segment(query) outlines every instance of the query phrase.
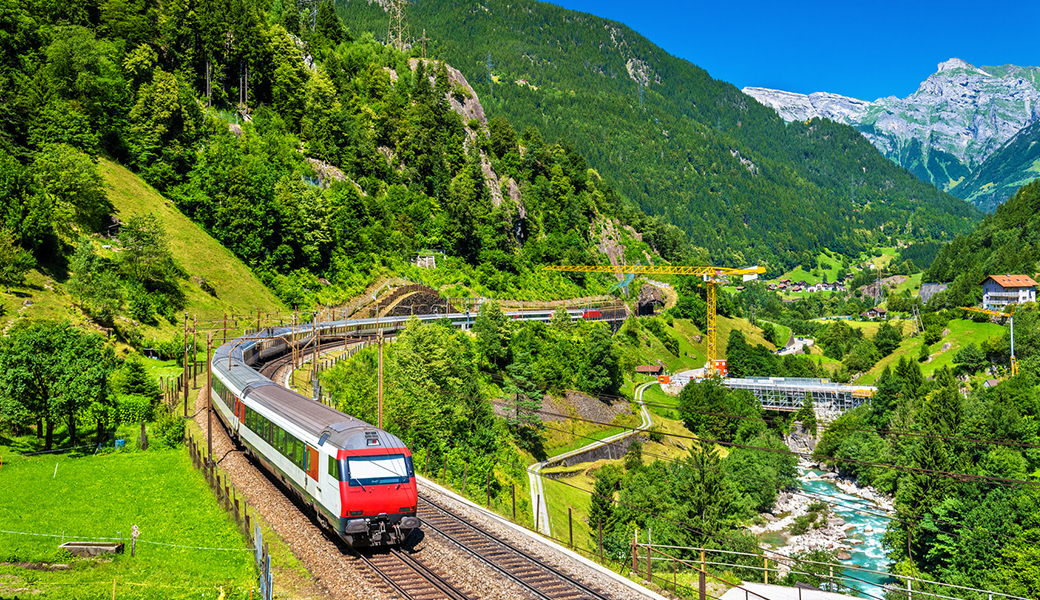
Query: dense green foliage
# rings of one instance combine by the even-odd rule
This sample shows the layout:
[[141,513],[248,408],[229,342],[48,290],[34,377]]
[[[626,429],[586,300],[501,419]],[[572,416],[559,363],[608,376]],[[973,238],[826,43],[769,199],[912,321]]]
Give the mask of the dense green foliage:
[[[908,574],[913,569],[945,583],[998,590],[1031,598],[1040,592],[1040,583],[1035,570],[1022,567],[1037,558],[1037,542],[1040,538],[1040,494],[1034,485],[1012,485],[1005,481],[972,479],[976,476],[1017,480],[1035,480],[1040,458],[1034,447],[1040,442],[1036,422],[1040,412],[1037,375],[1031,370],[996,387],[976,389],[964,396],[950,370],[941,370],[933,382],[924,380],[915,361],[901,359],[895,371],[886,369],[871,404],[845,414],[828,427],[815,451],[818,457],[832,457],[843,471],[896,497],[896,518],[889,525],[885,539],[891,557],[899,563],[894,571]],[[967,474],[950,477],[945,472]],[[868,462],[895,466],[873,466]]]
[[[102,152],[130,166],[246,263],[288,305],[342,302],[385,271],[407,271],[416,254],[443,251],[434,279],[467,284],[484,294],[578,295],[577,281],[601,286],[597,278],[551,276],[535,271],[542,263],[594,263],[601,230],[621,227],[620,240],[631,257],[644,257],[657,246],[676,256],[684,255],[688,243],[679,231],[630,207],[567,143],[545,142],[534,126],[518,134],[501,115],[486,125],[470,88],[442,62],[414,60],[363,35],[356,40],[339,21],[332,3],[223,4],[207,0],[197,4],[102,3],[94,8],[56,8],[36,2],[5,6],[0,85],[5,91],[0,101],[0,253],[5,259],[0,278],[16,283],[35,262],[62,282],[70,269],[73,294],[94,317],[107,322],[120,313],[148,323],[182,308],[171,261],[153,254],[146,268],[143,261],[111,261],[74,249],[79,237],[101,232],[111,210],[94,158]],[[129,228],[154,235],[120,240],[125,248],[147,247],[162,237],[153,227]]]
[[[855,129],[827,121],[785,124],[775,112],[686,61],[671,56],[622,24],[534,1],[474,4],[433,1],[409,6],[408,19],[413,31],[423,29],[434,39],[429,51],[458,67],[474,85],[487,109],[505,114],[519,128],[535,125],[548,137],[567,137],[617,189],[653,215],[662,215],[688,233],[694,245],[708,249],[714,261],[729,264],[767,262],[777,274],[797,264],[797,256],[807,249],[829,248],[852,256],[886,238],[945,239],[968,228],[978,213],[965,203],[936,190],[885,158]],[[339,10],[353,29],[385,35],[387,18],[379,5],[356,0],[339,3]]]
[[[551,323],[511,321],[493,301],[483,304],[470,336],[446,323],[420,325],[416,320],[384,350],[384,428],[403,438],[417,453],[417,462],[426,467],[431,457],[448,457],[453,464],[469,463],[469,476],[483,478],[497,467],[511,477],[520,477],[518,448],[544,459],[544,430],[539,413],[544,395],[577,388],[593,394],[618,394],[620,385],[620,364],[608,330],[603,323],[554,319]],[[377,349],[369,347],[322,375],[321,380],[341,410],[369,422],[377,422],[376,373]],[[495,420],[491,404],[497,405],[504,419]]]
[[[755,553],[759,545],[739,527],[761,512],[772,509],[779,491],[794,484],[796,459],[792,454],[777,451],[786,449],[777,430],[767,428],[756,400],[747,392],[730,392],[717,381],[687,384],[679,396],[680,412],[687,427],[702,439],[686,456],[672,461],[656,455],[646,456],[637,441],[633,443],[624,457],[624,474],[614,465],[598,470],[590,508],[589,526],[597,533],[599,524],[603,525],[605,550],[617,558],[625,557],[634,531],[652,530],[654,544],[693,547],[704,546]],[[754,556],[737,558],[729,554],[723,562],[755,564]],[[714,440],[724,444],[737,443],[723,459]],[[760,579],[762,574],[738,569],[744,579]],[[696,559],[694,552],[675,548],[679,556]],[[771,449],[767,452],[738,445]]]
[[45,438],[45,449],[50,451],[55,424],[62,421],[67,425],[72,445],[76,444],[77,423],[82,418],[95,422],[99,435],[110,423],[113,413],[108,377],[115,366],[114,353],[100,336],[88,333],[65,324],[39,324],[19,331],[0,342],[0,419],[24,430],[35,425],[37,437]]
[[981,302],[981,282],[988,275],[1010,273],[1034,275],[1040,268],[1040,182],[1034,182],[1023,187],[1009,200],[1000,206],[971,233],[959,236],[941,250],[923,277],[925,282],[951,282],[949,289],[933,296],[929,305],[936,308],[970,306]]

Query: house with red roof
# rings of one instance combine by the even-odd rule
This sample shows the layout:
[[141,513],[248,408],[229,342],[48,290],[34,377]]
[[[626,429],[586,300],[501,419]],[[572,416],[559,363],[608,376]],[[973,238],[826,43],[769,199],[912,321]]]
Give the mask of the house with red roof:
[[1036,290],[1037,282],[1028,275],[1016,275],[1007,274],[1003,275],[989,275],[980,283],[983,287],[983,308],[993,310],[1001,310],[1010,304],[1019,304],[1036,301]]

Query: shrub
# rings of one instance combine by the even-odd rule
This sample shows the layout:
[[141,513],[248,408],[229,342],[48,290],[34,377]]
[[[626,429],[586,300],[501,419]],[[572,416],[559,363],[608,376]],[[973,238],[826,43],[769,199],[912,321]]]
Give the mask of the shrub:
[[153,430],[154,442],[159,444],[161,447],[174,448],[179,447],[183,442],[185,434],[186,425],[186,421],[165,411],[160,411],[160,414],[154,425]]
[[796,516],[790,532],[794,535],[802,535],[807,532],[816,520],[818,514],[811,512],[797,517]]
[[117,412],[120,423],[129,424],[138,423],[142,421],[151,421],[153,416],[153,409],[152,400],[145,396],[136,394],[117,395],[116,400]]

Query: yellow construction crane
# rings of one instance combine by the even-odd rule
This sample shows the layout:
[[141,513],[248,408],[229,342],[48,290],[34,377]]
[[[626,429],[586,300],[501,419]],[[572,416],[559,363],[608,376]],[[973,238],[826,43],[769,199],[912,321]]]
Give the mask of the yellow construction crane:
[[765,268],[758,266],[743,268],[730,268],[710,266],[647,266],[637,265],[597,266],[578,265],[574,266],[544,266],[544,270],[570,272],[658,275],[676,275],[699,276],[707,285],[707,364],[705,376],[712,377],[719,371],[716,359],[717,353],[716,318],[716,284],[725,283],[726,277],[740,275],[748,279],[752,279],[765,272]]
[[984,308],[970,307],[959,307],[964,310],[1002,317],[1009,318],[1011,349],[1010,364],[1012,378],[1018,374],[1018,367],[1014,349],[1013,313],[1007,313]]

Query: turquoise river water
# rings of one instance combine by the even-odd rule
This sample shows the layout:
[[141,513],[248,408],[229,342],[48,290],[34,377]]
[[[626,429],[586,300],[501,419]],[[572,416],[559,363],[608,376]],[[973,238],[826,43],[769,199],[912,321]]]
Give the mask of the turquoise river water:
[[[875,504],[861,498],[845,493],[829,480],[805,477],[811,473],[819,477],[820,471],[803,471],[798,481],[805,493],[820,497],[835,504],[831,507],[833,514],[845,520],[847,526],[852,524],[856,528],[847,532],[847,542],[851,546],[850,559],[842,562],[847,565],[861,567],[877,571],[885,571],[889,563],[882,545],[882,538],[890,520]],[[870,598],[884,598],[882,586],[895,580],[884,575],[845,569],[845,584],[859,591],[860,596]]]

